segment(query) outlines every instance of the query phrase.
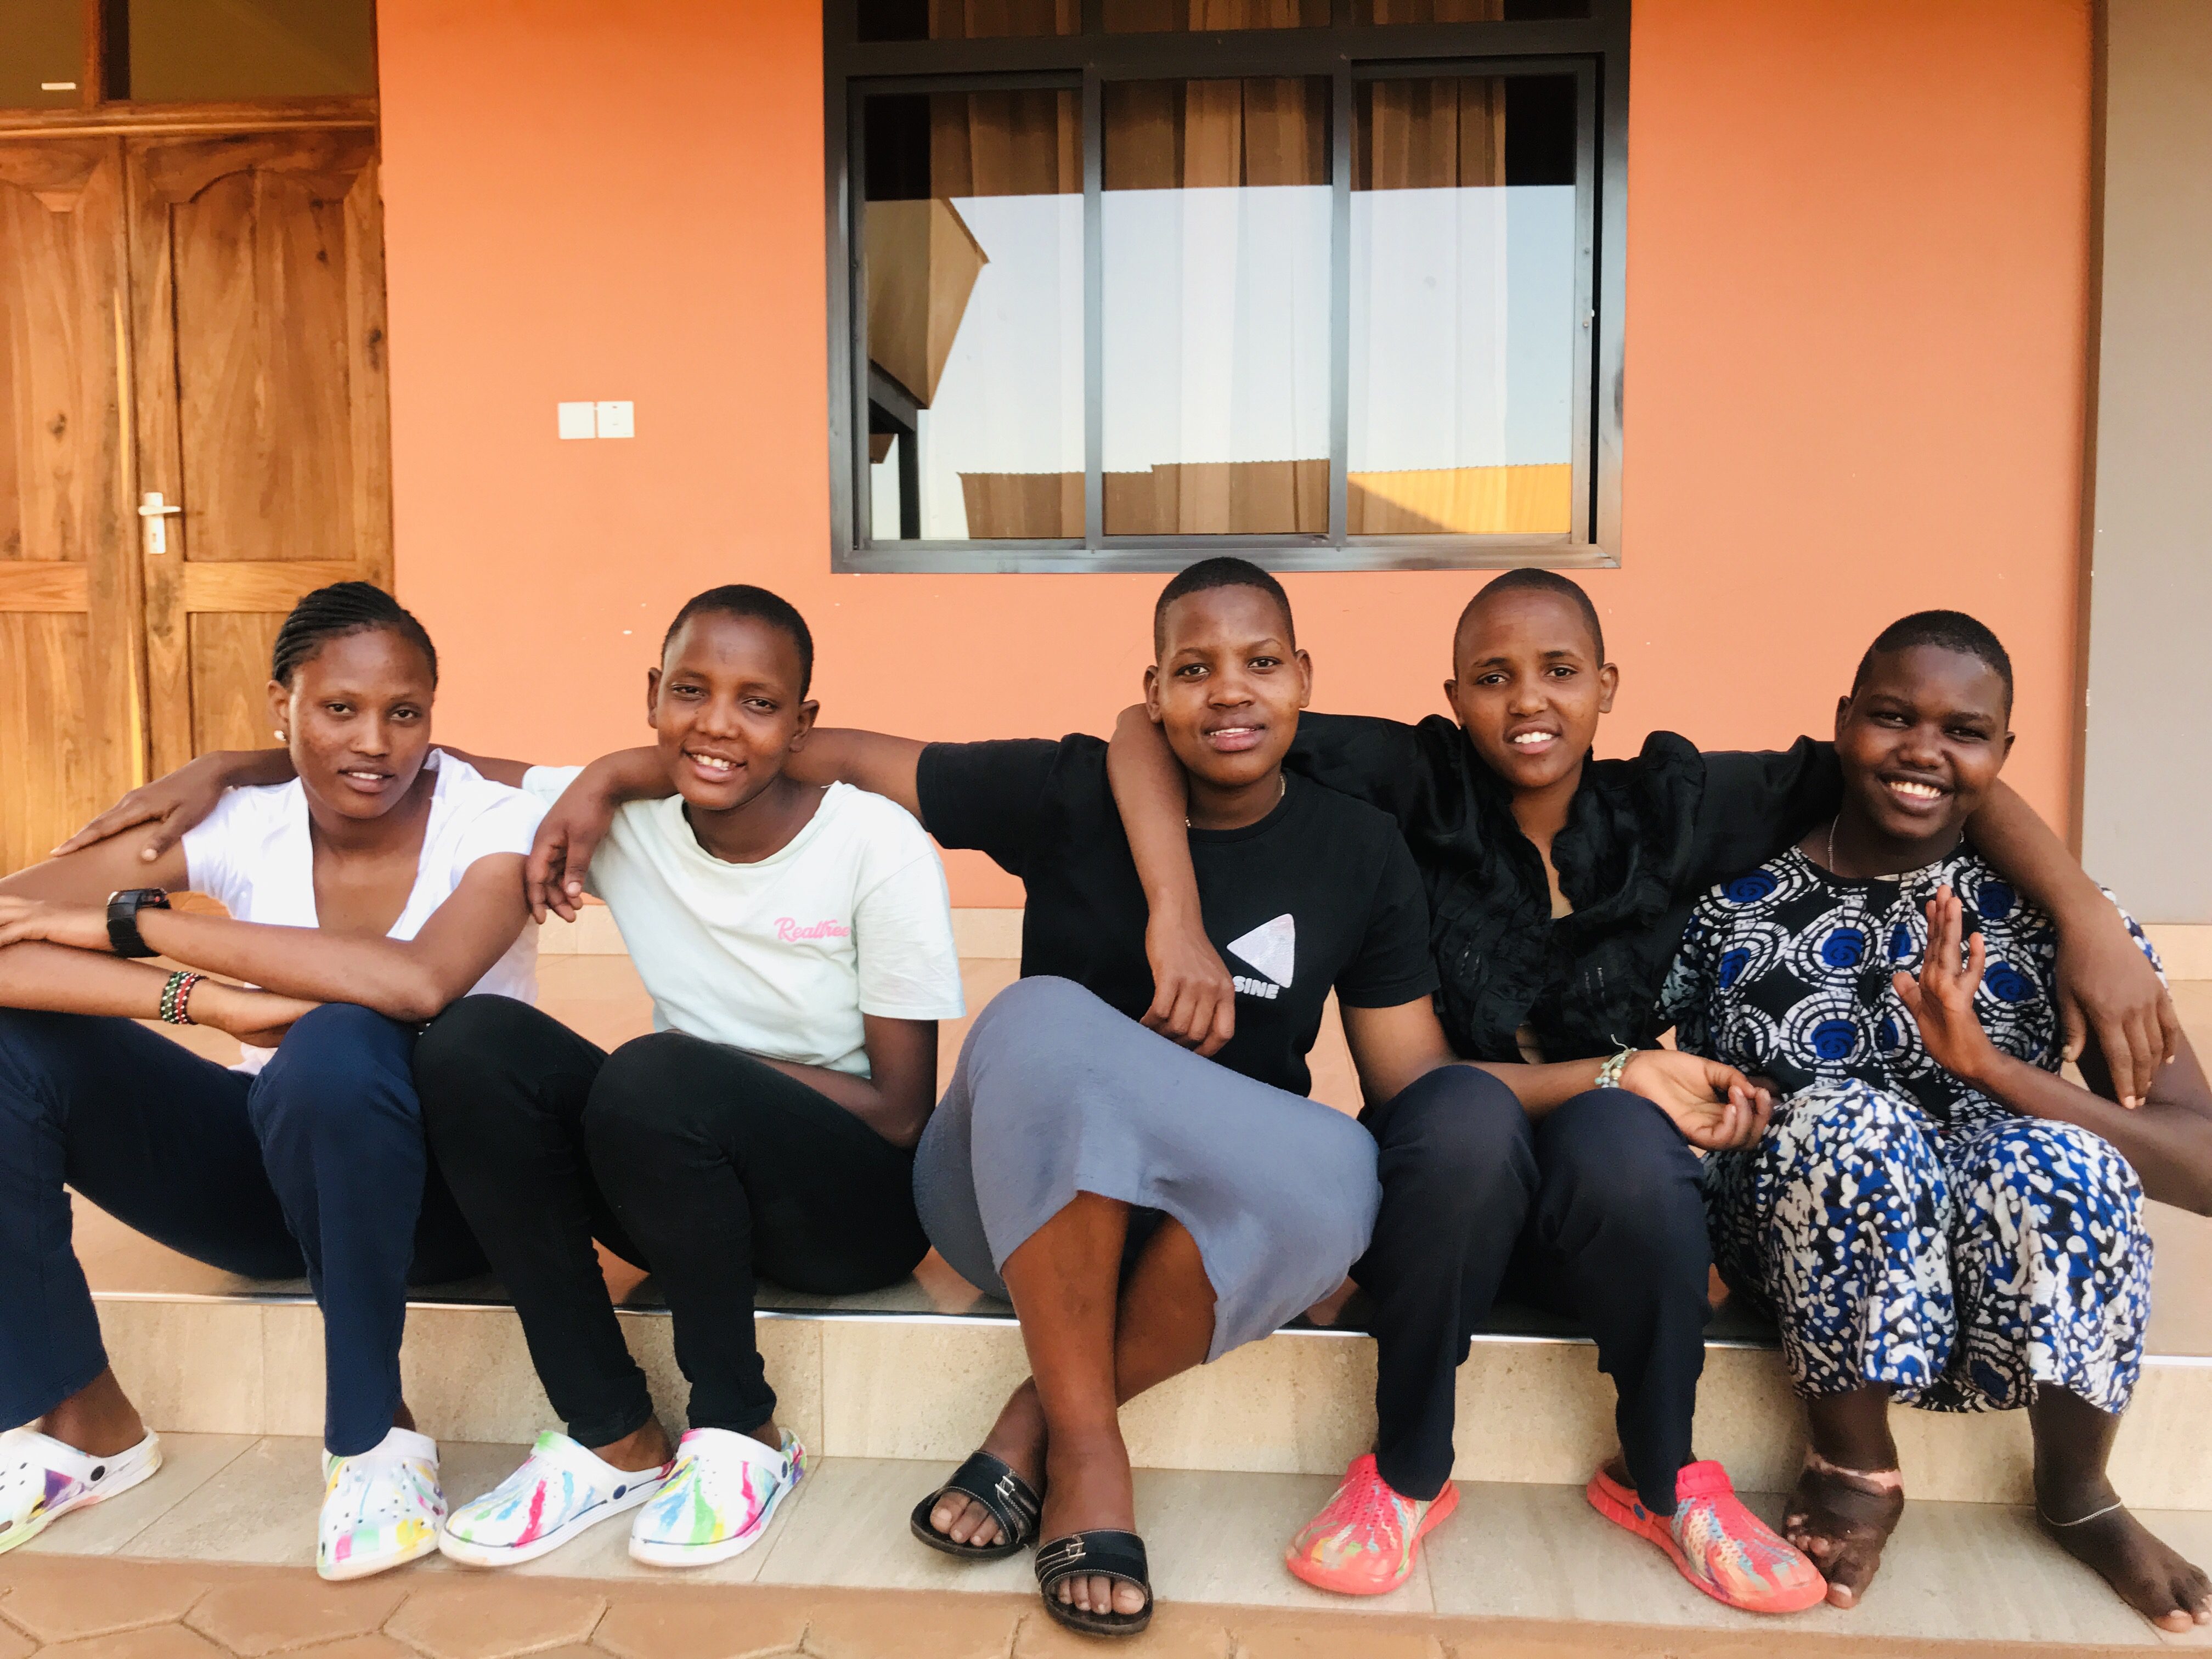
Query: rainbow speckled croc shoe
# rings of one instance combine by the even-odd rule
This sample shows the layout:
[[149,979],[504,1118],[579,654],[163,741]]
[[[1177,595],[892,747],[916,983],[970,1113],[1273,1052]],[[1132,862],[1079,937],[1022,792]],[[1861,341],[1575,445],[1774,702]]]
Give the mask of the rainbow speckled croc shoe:
[[646,1503],[662,1488],[673,1466],[672,1462],[642,1471],[625,1471],[607,1463],[569,1436],[552,1429],[539,1432],[528,1458],[493,1491],[453,1510],[441,1529],[438,1546],[446,1557],[471,1566],[500,1567],[527,1562],[554,1550],[593,1526]]
[[1285,1566],[1295,1577],[1315,1587],[1344,1595],[1372,1595],[1386,1594],[1403,1584],[1412,1574],[1422,1538],[1454,1512],[1458,1500],[1456,1487],[1448,1481],[1435,1499],[1425,1503],[1397,1493],[1380,1476],[1372,1453],[1355,1459],[1329,1503],[1309,1522],[1285,1551]]
[[136,1486],[160,1469],[162,1455],[158,1437],[149,1430],[140,1443],[113,1456],[94,1457],[27,1427],[0,1433],[0,1553],[30,1541],[62,1516]]
[[440,1485],[437,1444],[427,1436],[396,1427],[368,1452],[343,1457],[324,1454],[325,1491],[320,1515],[316,1565],[319,1575],[327,1580],[349,1580],[381,1572],[436,1551],[446,1507]]
[[680,1441],[674,1468],[659,1493],[641,1510],[632,1526],[629,1554],[641,1564],[673,1567],[709,1565],[735,1557],[759,1540],[779,1504],[801,1482],[806,1471],[806,1450],[787,1431],[782,1434],[781,1449],[772,1449],[750,1436],[717,1429],[692,1429]]
[[1612,1480],[1601,1468],[1585,1488],[1589,1502],[1602,1516],[1660,1547],[1689,1583],[1717,1601],[1753,1613],[1779,1613],[1802,1611],[1825,1601],[1826,1583],[1812,1561],[1752,1514],[1737,1498],[1723,1465],[1707,1460],[1686,1466],[1678,1473],[1676,1514],[1671,1518],[1656,1515],[1643,1505],[1635,1492]]

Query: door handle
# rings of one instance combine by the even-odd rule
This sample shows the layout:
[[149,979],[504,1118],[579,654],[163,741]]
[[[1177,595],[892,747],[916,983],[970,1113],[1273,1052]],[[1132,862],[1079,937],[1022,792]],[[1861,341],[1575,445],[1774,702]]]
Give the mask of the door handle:
[[165,505],[162,492],[150,491],[145,493],[137,510],[144,525],[145,551],[148,556],[163,556],[167,552],[166,517],[183,514],[182,506]]

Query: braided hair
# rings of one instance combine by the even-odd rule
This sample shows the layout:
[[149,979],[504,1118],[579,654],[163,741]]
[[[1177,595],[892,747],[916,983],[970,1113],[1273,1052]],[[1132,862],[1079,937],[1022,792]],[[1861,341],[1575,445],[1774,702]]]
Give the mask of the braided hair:
[[272,653],[271,678],[289,687],[296,672],[332,639],[362,632],[386,629],[419,649],[428,664],[433,686],[437,679],[437,655],[428,635],[418,620],[381,588],[362,581],[340,581],[305,595],[288,615],[278,630]]

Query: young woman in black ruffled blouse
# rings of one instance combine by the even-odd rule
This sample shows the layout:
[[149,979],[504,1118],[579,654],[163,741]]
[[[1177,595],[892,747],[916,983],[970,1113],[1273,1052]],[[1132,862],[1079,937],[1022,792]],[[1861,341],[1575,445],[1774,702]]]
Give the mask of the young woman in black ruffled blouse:
[[[1587,1060],[1601,1086],[1608,1058],[1656,1044],[1658,993],[1695,902],[1717,880],[1782,851],[1837,809],[1841,782],[1832,746],[1803,740],[1783,753],[1702,755],[1681,736],[1655,732],[1632,760],[1594,760],[1595,730],[1619,687],[1594,607],[1578,585],[1554,573],[1528,568],[1491,580],[1460,617],[1446,696],[1456,720],[1305,716],[1289,766],[1383,809],[1397,819],[1427,883],[1443,1029],[1462,1057],[1493,1062]],[[1385,1193],[1372,1246],[1353,1274],[1369,1297],[1378,1352],[1376,1472],[1416,1514],[1443,1495],[1453,1465],[1454,1372],[1501,1290],[1574,1316],[1590,1330],[1617,1389],[1623,1451],[1591,1480],[1592,1504],[1662,1548],[1698,1588],[1732,1605],[1775,1612],[1806,1605],[1805,1561],[1735,1503],[1719,1465],[1693,1461],[1691,1431],[1711,1266],[1695,1156],[1673,1122],[1636,1096],[1600,1086],[1531,1116],[1523,1141],[1507,1150],[1448,1145],[1395,1146],[1401,1126],[1374,1115]],[[2058,982],[2071,1051],[2094,1026],[2123,1096],[2141,1098],[2179,1037],[2170,1001],[2108,902],[2019,796],[2000,786],[1969,829],[1990,863],[2057,918],[2062,935]],[[1198,927],[1178,775],[1140,709],[1124,715],[1112,752],[1115,789],[1152,909],[1148,943],[1158,991],[1147,1024],[1209,1053],[1235,1029],[1231,977]],[[1293,1557],[1352,1549],[1373,1508],[1346,1491],[1308,1528]],[[1410,1570],[1417,1535],[1394,1547]]]

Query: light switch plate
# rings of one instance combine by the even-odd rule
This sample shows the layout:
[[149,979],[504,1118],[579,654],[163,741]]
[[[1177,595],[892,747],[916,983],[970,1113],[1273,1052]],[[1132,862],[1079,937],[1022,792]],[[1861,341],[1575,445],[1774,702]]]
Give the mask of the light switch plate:
[[634,404],[629,401],[600,401],[596,405],[596,434],[599,439],[629,439],[635,436]]
[[592,439],[598,435],[594,404],[591,402],[559,402],[556,406],[559,438],[563,440]]

